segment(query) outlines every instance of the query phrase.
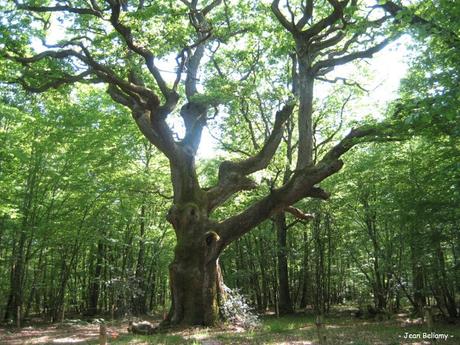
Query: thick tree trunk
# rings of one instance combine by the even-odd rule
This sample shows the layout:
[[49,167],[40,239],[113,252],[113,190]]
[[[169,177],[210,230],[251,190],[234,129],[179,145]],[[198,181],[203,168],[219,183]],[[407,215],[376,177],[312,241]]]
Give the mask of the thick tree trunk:
[[172,303],[170,311],[165,322],[174,325],[204,325],[208,326],[215,325],[219,320],[219,296],[221,277],[218,259],[220,252],[220,239],[216,232],[212,231],[206,213],[194,203],[188,203],[184,205],[173,205],[167,218],[172,224],[176,230],[177,240],[174,261],[169,265],[170,284]]
[[299,99],[298,122],[298,131],[299,135],[298,146],[298,156],[296,169],[299,170],[304,168],[311,164],[313,160],[313,125],[312,121],[313,117],[313,104],[314,76],[310,74],[310,62],[308,57],[299,60]]
[[209,259],[206,254],[206,245],[195,242],[196,243],[178,243],[176,247],[174,260],[169,267],[170,277],[170,285],[172,296],[172,305],[168,317],[168,321],[173,324],[200,325],[214,326],[219,320],[219,305],[218,301],[219,281],[220,278],[218,260],[214,259]]

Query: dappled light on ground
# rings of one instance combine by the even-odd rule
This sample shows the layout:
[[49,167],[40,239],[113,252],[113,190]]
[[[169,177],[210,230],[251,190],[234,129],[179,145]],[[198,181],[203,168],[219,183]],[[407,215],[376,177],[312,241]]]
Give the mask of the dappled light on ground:
[[[99,335],[99,324],[73,325],[63,324],[65,325],[53,325],[32,327],[32,326],[23,328],[19,331],[12,330],[8,330],[0,328],[0,344],[17,345],[33,345],[56,344],[60,345],[69,344],[90,344],[97,340]],[[107,331],[109,342],[115,340],[120,334],[127,333],[127,324],[120,324],[115,327],[109,327]]]
[[[213,328],[206,328],[194,327],[183,329],[173,329],[168,332],[142,336],[127,333],[127,324],[123,323],[109,324],[107,328],[108,344],[113,345],[172,345],[177,344],[200,345],[245,345],[249,344],[270,345],[319,345],[318,338],[318,332],[312,315],[298,314],[284,317],[269,316],[262,317],[260,327],[250,330],[245,330],[240,327],[230,326],[224,326]],[[336,315],[329,317],[325,317],[323,333],[329,345],[426,345],[431,343],[426,339],[404,339],[405,333],[422,334],[427,331],[425,326],[416,322],[404,322],[411,318],[407,315],[395,315],[394,319],[378,322],[371,319],[363,319],[347,316]],[[18,332],[0,329],[0,344],[11,345],[78,344],[94,345],[98,344],[98,335],[99,325],[95,324],[80,325],[74,324],[70,325],[65,324],[60,326],[53,325],[25,328]],[[449,339],[441,341],[443,345],[459,345],[460,329],[458,325],[443,323],[435,324],[435,332],[449,334]]]

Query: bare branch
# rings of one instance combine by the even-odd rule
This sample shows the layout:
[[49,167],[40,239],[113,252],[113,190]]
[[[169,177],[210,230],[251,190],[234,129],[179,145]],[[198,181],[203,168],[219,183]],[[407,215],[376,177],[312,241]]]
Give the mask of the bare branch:
[[19,1],[15,0],[15,3],[18,9],[34,12],[42,13],[53,12],[64,12],[73,13],[81,15],[90,15],[102,18],[102,14],[99,9],[93,8],[80,8],[72,7],[68,5],[44,6],[32,6],[24,4],[19,3]]
[[359,88],[361,90],[366,93],[369,93],[369,90],[365,88],[359,83],[355,81],[351,80],[347,78],[341,77],[336,77],[333,79],[329,79],[322,77],[317,77],[316,79],[321,81],[334,84],[340,81],[345,85]]
[[18,62],[24,65],[31,64],[42,60],[48,58],[65,59],[63,58],[76,57],[82,60],[82,55],[74,50],[70,49],[61,50],[60,51],[52,50],[44,51],[38,54],[31,57],[15,56],[8,54],[10,53],[4,52],[2,54],[4,58]]
[[92,70],[88,70],[76,75],[72,75],[64,73],[63,72],[62,76],[48,81],[38,86],[32,86],[26,82],[26,80],[22,77],[18,78],[16,81],[26,90],[30,92],[36,93],[40,93],[44,92],[53,88],[56,89],[64,85],[69,84],[73,84],[78,82],[95,83],[102,82],[98,79],[84,79],[88,76],[92,74]]
[[303,15],[299,21],[297,22],[296,27],[299,31],[303,29],[308,22],[312,17],[313,13],[313,0],[306,0],[306,3],[303,9]]
[[111,14],[110,21],[115,30],[121,35],[129,49],[143,57],[147,67],[157,83],[162,93],[166,99],[167,110],[171,111],[177,103],[179,97],[176,92],[175,92],[168,87],[160,72],[154,63],[154,54],[147,48],[137,45],[134,41],[131,28],[121,23],[119,19],[121,8],[119,1],[109,1],[111,9]]
[[393,39],[387,38],[379,43],[367,49],[360,51],[353,52],[347,55],[337,58],[332,58],[324,60],[318,62],[313,65],[312,69],[315,74],[320,73],[322,69],[332,68],[336,66],[342,65],[355,60],[360,59],[366,58],[370,58],[376,53],[381,50],[389,44],[395,37],[391,38]]
[[279,0],[274,0],[271,5],[271,7],[272,11],[278,20],[286,29],[292,33],[298,32],[297,31],[294,23],[288,21],[284,15],[281,12],[279,8]]
[[203,8],[201,12],[202,12],[204,16],[205,16],[216,7],[222,3],[222,0],[216,0],[212,2],[204,8]]
[[333,9],[332,13],[327,16],[311,26],[306,30],[302,32],[302,36],[307,39],[315,36],[325,29],[330,26],[338,20],[342,18],[343,14],[343,9],[342,4],[335,0],[328,0],[329,4],[332,5]]
[[345,108],[347,104],[351,98],[351,92],[347,98],[346,98],[341,107],[339,115],[339,124],[335,130],[329,136],[319,143],[315,145],[315,161],[318,156],[319,149],[323,146],[332,141],[342,128],[343,124],[343,116]]
[[291,115],[294,107],[294,103],[288,103],[283,109],[277,112],[274,126],[270,135],[261,150],[255,155],[236,162],[226,161],[222,162],[219,168],[219,181],[217,186],[212,188],[208,191],[209,207],[209,212],[222,203],[237,191],[251,189],[256,187],[255,183],[246,176],[252,173],[266,168],[271,160],[277,149],[282,138],[284,128],[284,124]]
[[291,19],[291,21],[290,22],[294,24],[295,22],[295,14],[291,7],[289,0],[286,0],[286,6],[290,15]]
[[254,149],[257,150],[259,149],[259,146],[257,142],[255,133],[251,119],[249,117],[249,104],[242,98],[240,111],[248,127],[248,128],[253,146]]

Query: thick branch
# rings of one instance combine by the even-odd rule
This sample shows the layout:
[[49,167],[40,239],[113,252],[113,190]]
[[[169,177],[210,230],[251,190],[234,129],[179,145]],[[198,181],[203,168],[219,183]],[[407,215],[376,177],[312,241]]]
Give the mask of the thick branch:
[[209,211],[221,204],[237,191],[255,188],[255,184],[247,175],[266,168],[271,160],[277,149],[282,138],[285,123],[292,113],[294,107],[294,103],[289,103],[276,113],[275,122],[271,133],[261,150],[255,155],[245,159],[236,162],[226,161],[222,162],[219,168],[219,181],[217,186],[208,191]]
[[128,94],[113,84],[110,84],[107,91],[113,100],[129,108],[138,127],[143,134],[147,139],[170,159],[174,160],[177,155],[175,151],[175,145],[172,139],[172,135],[164,120],[152,120],[151,110],[145,107],[144,104],[140,104],[135,96]]
[[198,102],[194,100],[194,96],[198,93],[197,86],[199,68],[204,54],[206,44],[208,40],[212,35],[212,27],[207,21],[205,15],[221,3],[221,0],[218,0],[211,3],[200,11],[196,9],[197,1],[182,1],[187,5],[190,10],[189,16],[191,25],[195,28],[197,39],[195,43],[183,49],[179,56],[181,59],[181,63],[179,67],[178,73],[181,73],[182,68],[186,66],[185,92],[188,102],[181,109],[180,113],[184,121],[186,132],[183,142],[184,148],[194,157],[201,141],[202,130],[206,124],[209,105],[205,102]]
[[129,49],[143,57],[147,67],[157,83],[162,93],[166,99],[166,104],[170,112],[177,103],[179,97],[176,92],[175,92],[168,87],[160,72],[154,63],[154,54],[147,48],[137,45],[134,41],[131,28],[130,28],[119,21],[121,8],[120,1],[109,1],[112,13],[111,14],[110,21],[115,30],[121,35]]
[[244,211],[218,224],[218,232],[225,245],[226,245],[238,238],[274,214],[283,210],[310,195],[318,193],[325,196],[324,191],[319,192],[314,186],[330,176],[340,170],[343,165],[340,157],[352,148],[356,144],[363,141],[372,141],[383,137],[386,138],[391,134],[386,132],[387,127],[370,127],[366,126],[353,130],[325,155],[321,161],[313,167],[309,166],[304,169],[295,172],[291,178],[286,184],[279,188],[274,190],[267,196],[254,203]]
[[315,75],[321,72],[321,70],[326,69],[332,68],[336,66],[342,65],[355,60],[360,59],[366,58],[370,58],[376,53],[381,50],[389,44],[392,40],[397,37],[393,37],[392,39],[388,38],[377,44],[367,49],[360,51],[353,52],[347,55],[337,58],[332,58],[320,61],[314,64],[312,68],[313,72]]
[[41,13],[54,12],[64,12],[73,13],[81,15],[90,15],[102,18],[101,12],[96,9],[92,8],[78,8],[67,5],[45,6],[32,6],[24,4],[19,3],[19,1],[15,0],[15,3],[18,9],[24,10]]
[[306,0],[306,3],[303,9],[303,15],[299,21],[297,22],[296,26],[299,31],[303,29],[308,22],[312,17],[313,13],[313,0]]
[[419,25],[423,26],[428,29],[430,33],[440,37],[449,44],[460,45],[460,38],[458,35],[447,28],[431,21],[429,21],[411,12],[409,8],[401,6],[391,1],[387,1],[382,4],[376,5],[376,7],[380,7],[389,13],[395,18],[397,18],[398,14],[404,12],[408,14],[410,18],[410,25]]
[[222,0],[215,0],[212,2],[204,8],[203,8],[201,12],[202,12],[204,16],[205,16],[216,7],[222,3]]
[[289,103],[276,113],[275,122],[271,133],[261,150],[256,155],[240,161],[234,162],[225,161],[220,168],[219,174],[224,175],[230,171],[237,172],[243,175],[247,175],[263,169],[267,167],[277,149],[282,138],[284,124],[291,114],[294,108],[294,103]]
[[331,14],[314,24],[306,30],[302,31],[302,36],[307,39],[315,36],[325,29],[333,24],[337,21],[342,18],[343,14],[343,10],[347,3],[340,3],[336,0],[328,0],[329,4],[334,8]]
[[286,18],[281,12],[279,8],[279,0],[274,0],[271,5],[271,7],[272,11],[278,20],[286,29],[292,33],[296,33],[297,31],[295,24],[287,20]]

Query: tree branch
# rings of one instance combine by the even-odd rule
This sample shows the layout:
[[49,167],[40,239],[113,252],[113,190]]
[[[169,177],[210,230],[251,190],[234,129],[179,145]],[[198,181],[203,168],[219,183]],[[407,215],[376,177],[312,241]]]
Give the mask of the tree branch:
[[78,8],[67,5],[45,6],[32,6],[24,4],[19,3],[19,1],[15,0],[14,1],[18,9],[34,12],[40,13],[55,12],[65,12],[77,14],[82,15],[90,15],[102,18],[102,14],[99,9],[93,8]]
[[312,70],[315,75],[322,72],[320,70],[332,68],[336,66],[342,65],[355,60],[365,58],[370,58],[376,53],[381,50],[388,45],[391,41],[397,37],[397,35],[391,38],[386,38],[381,42],[367,49],[360,51],[353,52],[347,55],[337,58],[332,58],[324,60],[318,62],[313,65]]
[[301,210],[293,206],[289,206],[284,209],[284,212],[287,212],[293,215],[295,218],[303,220],[310,220],[314,218],[314,215],[312,214],[305,213]]
[[375,139],[388,138],[392,134],[387,131],[390,127],[381,125],[373,127],[365,126],[354,129],[326,154],[320,162],[314,166],[309,166],[294,173],[288,182],[279,188],[274,190],[268,195],[256,202],[240,213],[229,218],[219,223],[217,227],[224,246],[237,239],[274,214],[283,210],[304,198],[310,196],[317,194],[326,197],[325,192],[317,189],[316,185],[331,175],[340,170],[343,165],[340,157],[348,151],[355,145],[364,141],[374,141]]
[[69,84],[73,84],[79,82],[95,83],[102,82],[100,79],[84,79],[88,76],[92,74],[92,70],[87,70],[77,75],[62,74],[62,76],[48,81],[44,83],[39,86],[32,86],[26,82],[26,80],[22,77],[18,78],[16,82],[17,82],[26,90],[33,93],[40,93],[44,92],[53,88],[56,89],[64,85]]
[[327,0],[329,4],[334,8],[331,14],[314,24],[306,30],[302,31],[302,37],[308,39],[315,36],[329,26],[330,26],[338,20],[343,17],[343,10],[347,3],[347,1],[341,3],[336,0]]
[[292,33],[296,33],[298,31],[297,30],[294,23],[288,21],[284,15],[281,12],[279,8],[279,0],[274,0],[271,5],[271,7],[272,11],[278,20],[286,29]]
[[134,41],[131,28],[120,22],[119,18],[120,16],[121,6],[119,1],[109,1],[111,12],[110,22],[114,28],[122,37],[129,49],[143,57],[146,65],[151,74],[154,78],[159,88],[166,100],[163,110],[166,114],[163,114],[163,116],[172,111],[176,105],[179,98],[178,94],[173,90],[168,87],[160,72],[154,63],[154,54],[147,48],[137,45]]
[[312,17],[313,13],[313,0],[306,0],[306,3],[303,9],[303,15],[297,23],[296,26],[297,30],[301,31]]
[[380,7],[390,14],[399,22],[398,14],[405,12],[410,16],[410,25],[422,25],[429,29],[430,33],[442,38],[446,43],[455,45],[456,47],[460,46],[460,37],[455,33],[443,26],[441,26],[436,23],[427,20],[423,18],[416,14],[412,13],[410,9],[406,7],[401,6],[392,1],[386,1],[385,3],[376,5],[376,7]]
[[212,188],[208,191],[209,207],[209,211],[221,204],[237,191],[251,189],[256,187],[255,183],[247,177],[247,175],[266,168],[271,160],[277,149],[282,138],[285,123],[291,115],[294,108],[294,103],[290,102],[284,106],[281,110],[276,113],[274,125],[270,135],[261,150],[253,156],[236,162],[225,161],[220,164],[219,171],[219,181],[217,186]]

